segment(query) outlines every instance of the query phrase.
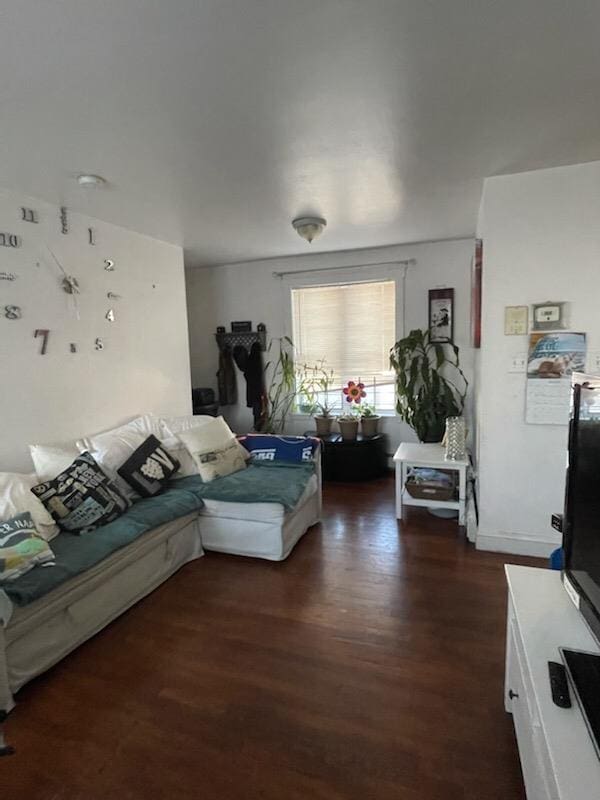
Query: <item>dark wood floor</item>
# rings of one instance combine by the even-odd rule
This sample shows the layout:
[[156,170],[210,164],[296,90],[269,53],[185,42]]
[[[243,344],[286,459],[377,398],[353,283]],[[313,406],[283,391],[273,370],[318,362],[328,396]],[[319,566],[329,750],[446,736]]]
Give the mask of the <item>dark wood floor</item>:
[[504,561],[537,562],[477,552],[457,534],[455,523],[438,520],[417,509],[400,530],[393,515],[393,481],[385,479],[360,486],[338,485],[325,488],[325,522],[307,534],[287,561],[278,564],[212,554],[183,568],[177,575],[42,677],[24,688],[6,729],[18,754],[0,761],[0,796],[12,800],[74,800],[160,798],[296,800],[517,800],[524,797],[512,725],[502,705],[505,606]]

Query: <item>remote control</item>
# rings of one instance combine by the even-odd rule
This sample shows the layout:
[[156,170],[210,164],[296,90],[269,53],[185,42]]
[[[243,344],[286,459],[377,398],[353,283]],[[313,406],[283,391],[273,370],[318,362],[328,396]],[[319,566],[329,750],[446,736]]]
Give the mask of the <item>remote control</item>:
[[563,664],[557,662],[549,661],[548,665],[552,698],[554,703],[561,708],[571,708],[571,702],[566,671]]

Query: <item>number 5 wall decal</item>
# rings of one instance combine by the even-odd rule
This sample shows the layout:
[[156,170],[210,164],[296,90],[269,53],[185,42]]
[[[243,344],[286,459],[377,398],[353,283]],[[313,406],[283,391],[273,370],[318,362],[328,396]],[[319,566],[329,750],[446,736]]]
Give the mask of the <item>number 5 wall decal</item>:
[[44,355],[47,351],[47,346],[49,334],[50,331],[47,329],[36,329],[34,335],[34,339],[41,335],[42,339],[42,344],[40,349],[39,354]]

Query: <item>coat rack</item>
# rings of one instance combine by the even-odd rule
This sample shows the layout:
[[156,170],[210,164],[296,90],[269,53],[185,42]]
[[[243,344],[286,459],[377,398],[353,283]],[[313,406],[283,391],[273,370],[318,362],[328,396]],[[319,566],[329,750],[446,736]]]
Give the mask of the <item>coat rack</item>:
[[226,332],[225,326],[218,326],[215,336],[219,349],[222,350],[228,347],[233,351],[235,347],[240,346],[244,347],[249,353],[252,347],[255,343],[259,344],[262,351],[266,351],[266,326],[261,323],[257,326],[257,331],[235,332]]

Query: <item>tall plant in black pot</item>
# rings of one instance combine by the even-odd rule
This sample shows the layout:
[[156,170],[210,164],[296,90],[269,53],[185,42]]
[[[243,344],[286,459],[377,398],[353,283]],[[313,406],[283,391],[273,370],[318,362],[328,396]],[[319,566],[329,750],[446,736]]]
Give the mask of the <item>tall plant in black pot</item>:
[[443,437],[446,417],[462,415],[468,382],[459,364],[459,348],[451,342],[431,341],[430,332],[415,329],[393,346],[390,352],[390,363],[396,374],[396,409],[399,416],[413,428],[422,442],[440,442]]

